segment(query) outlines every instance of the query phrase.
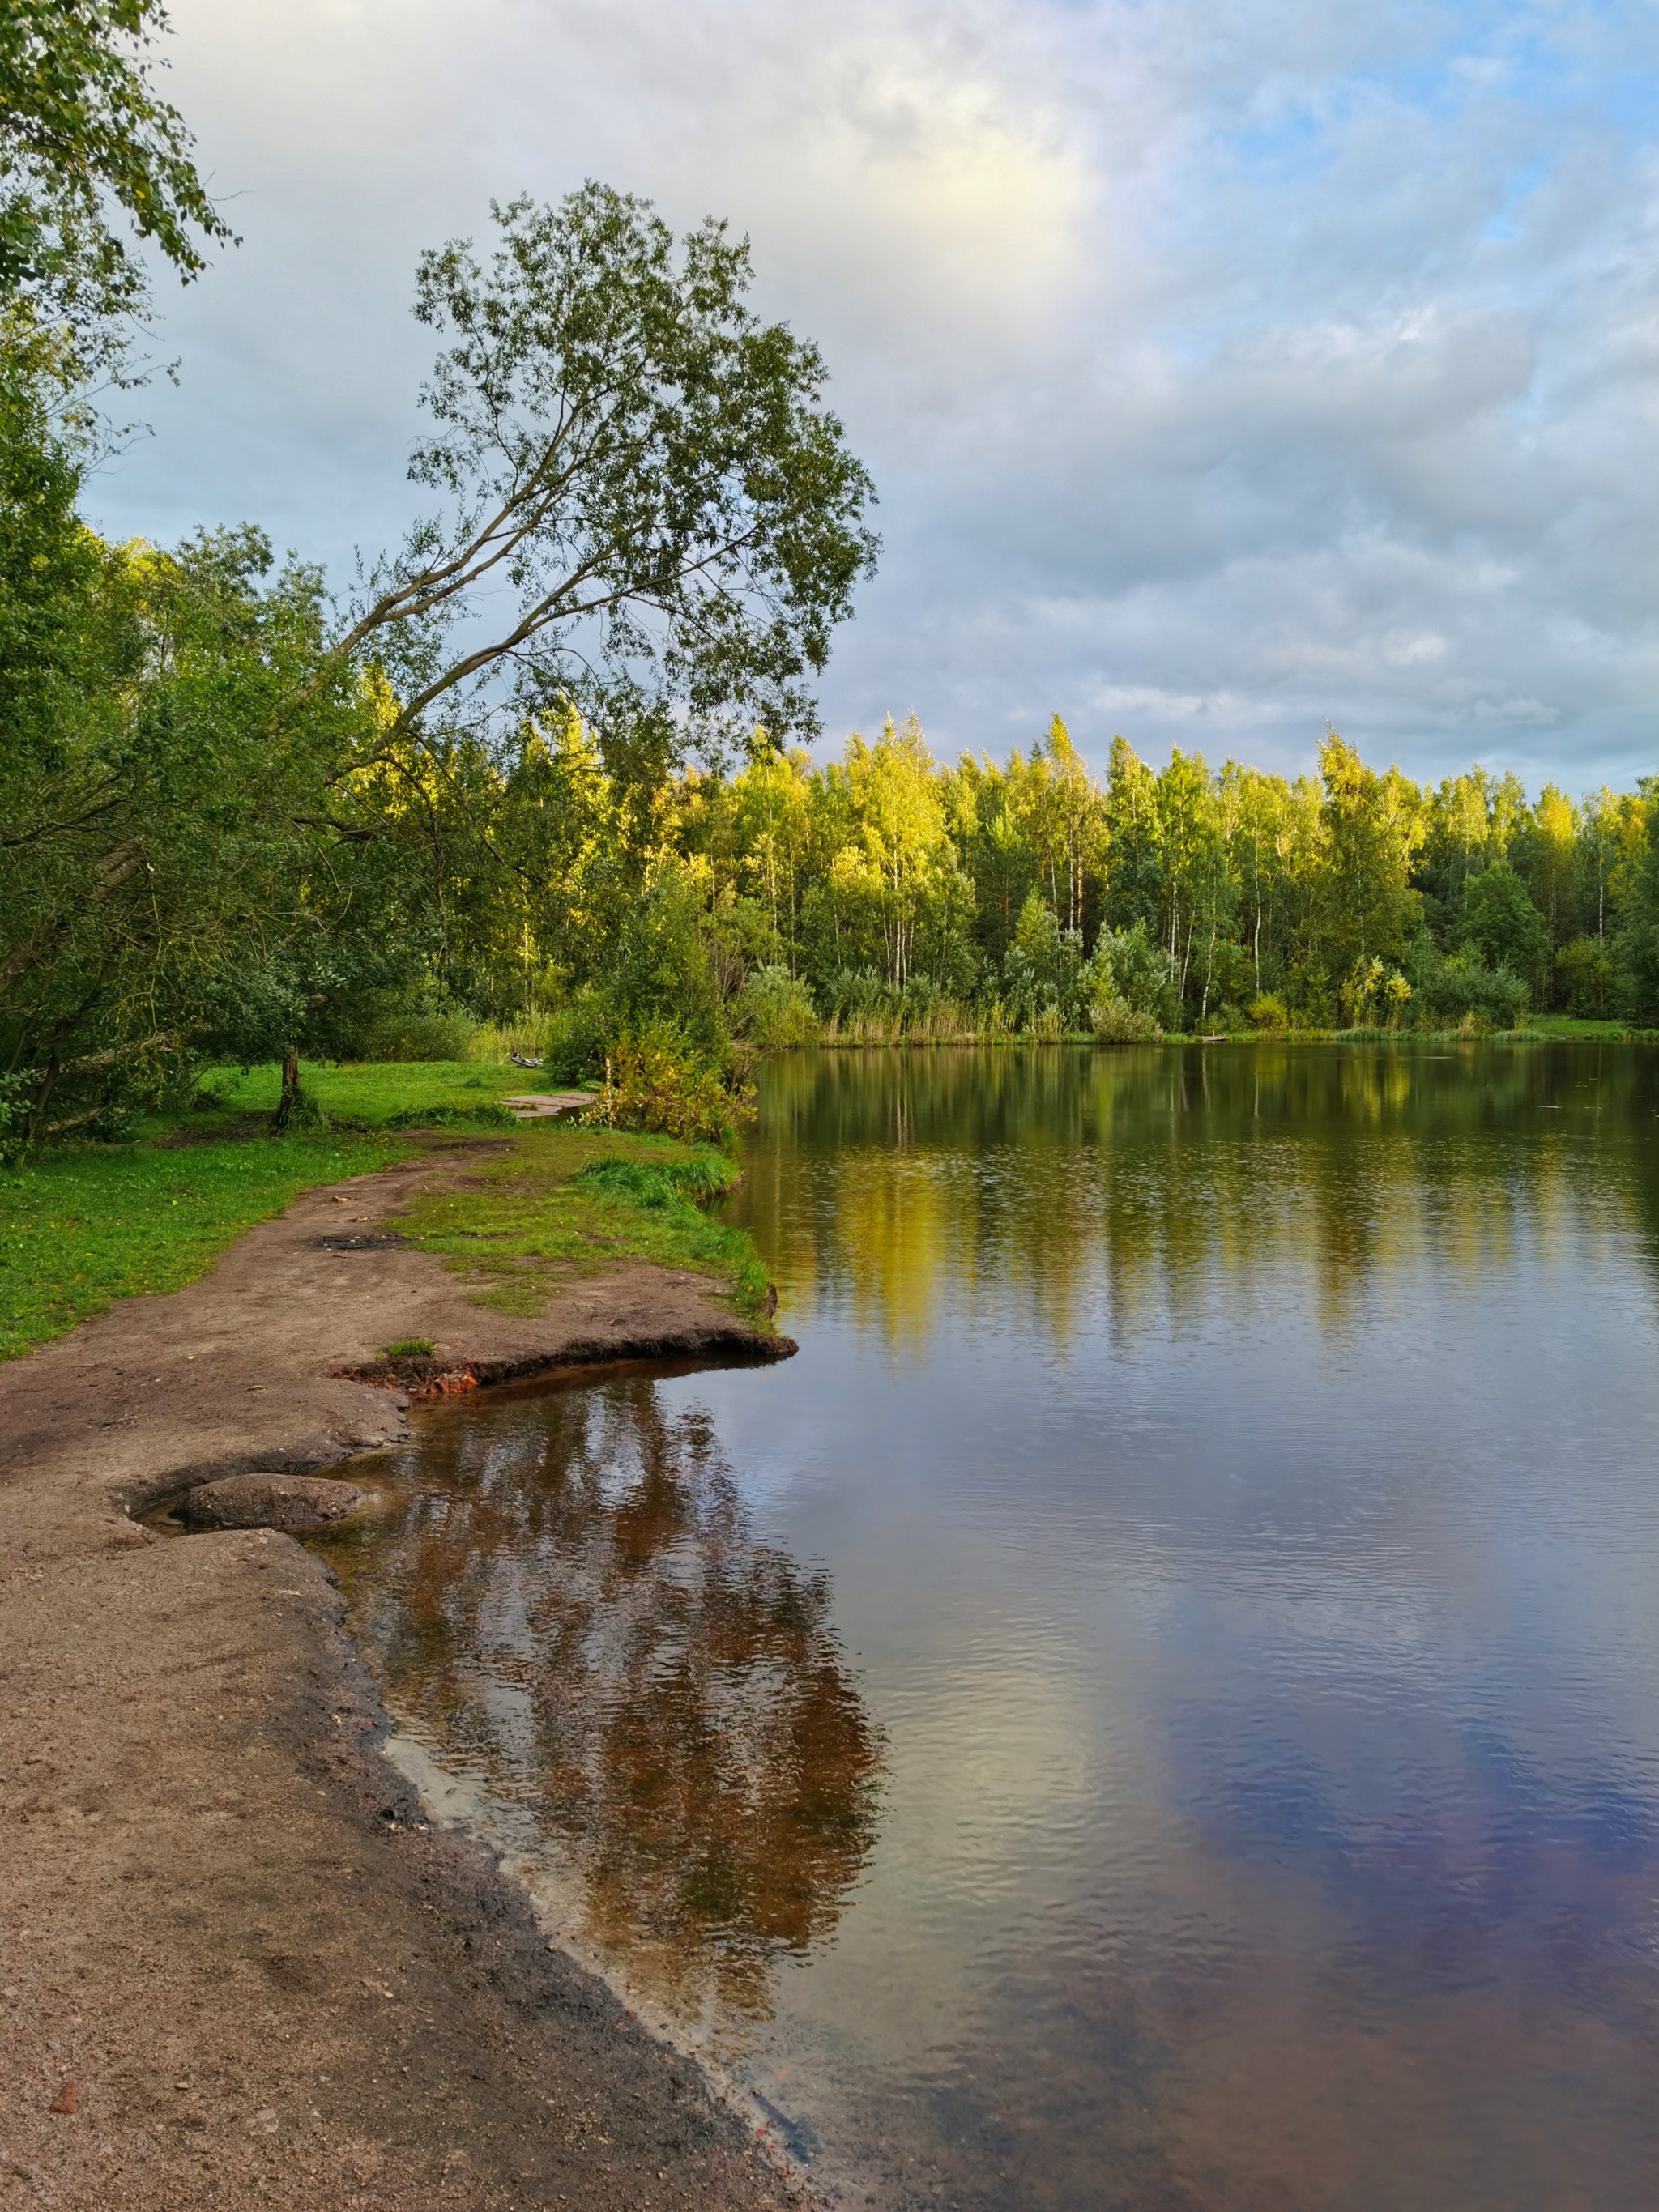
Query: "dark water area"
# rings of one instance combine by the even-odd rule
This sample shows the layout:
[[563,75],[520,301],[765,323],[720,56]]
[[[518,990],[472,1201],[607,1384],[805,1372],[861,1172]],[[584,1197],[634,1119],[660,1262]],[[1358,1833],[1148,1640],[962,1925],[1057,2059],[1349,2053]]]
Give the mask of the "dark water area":
[[325,1544],[392,1708],[532,1878],[553,1925],[765,2100],[828,2194],[853,2203],[1185,2212],[1651,2212],[1659,2179],[1659,1056],[1638,1046],[802,1054],[769,1066],[737,1206],[774,1274],[800,1357],[775,1370],[616,1371],[598,1382],[499,1393],[422,1413],[416,1443],[377,1462],[380,1516]]

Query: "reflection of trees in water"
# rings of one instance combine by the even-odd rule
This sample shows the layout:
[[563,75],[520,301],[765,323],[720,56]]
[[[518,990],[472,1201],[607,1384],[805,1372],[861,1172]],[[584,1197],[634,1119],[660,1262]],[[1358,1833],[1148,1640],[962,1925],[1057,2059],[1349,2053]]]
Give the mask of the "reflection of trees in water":
[[334,1553],[396,1704],[431,1728],[446,1753],[534,1812],[579,1871],[594,1933],[653,1951],[658,1972],[685,1995],[713,1981],[725,2005],[753,2014],[767,2009],[769,1960],[803,1951],[829,1932],[874,1842],[880,1747],[830,1622],[830,1581],[756,1540],[706,1414],[667,1413],[650,1381],[632,1381],[438,1416],[402,1470],[415,1480],[379,1529]]
[[[1177,1325],[1224,1284],[1242,1297],[1273,1267],[1312,1267],[1320,1315],[1330,1329],[1352,1327],[1365,1289],[1404,1256],[1423,1255],[1472,1279],[1510,1264],[1518,1224],[1544,1242],[1571,1232],[1587,1204],[1614,1206],[1621,1223],[1639,1224],[1659,1276],[1659,1172],[1653,1139],[1659,1060],[1645,1047],[1315,1047],[1265,1044],[1250,1048],[849,1052],[792,1054],[768,1066],[763,1127],[751,1150],[744,1206],[769,1261],[797,1291],[832,1285],[897,1345],[923,1345],[939,1326],[945,1285],[971,1307],[988,1296],[1019,1301],[1050,1341],[1066,1343],[1091,1297],[1104,1299],[1115,1334]],[[802,1182],[800,1153],[830,1155],[830,1174]]]

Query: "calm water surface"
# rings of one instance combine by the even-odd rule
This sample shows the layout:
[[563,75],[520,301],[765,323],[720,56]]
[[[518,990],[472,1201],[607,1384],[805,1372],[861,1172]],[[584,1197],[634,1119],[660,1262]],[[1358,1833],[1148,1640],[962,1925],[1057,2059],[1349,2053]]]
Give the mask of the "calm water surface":
[[328,1545],[394,1711],[526,1864],[556,1925],[767,2100],[830,2193],[878,2203],[1196,2212],[1651,2212],[1659,2195],[1659,1059],[1637,1047],[1381,1052],[1330,1048],[798,1055],[769,1070],[742,1201],[802,1352],[776,1370],[630,1373],[422,1414],[416,1444],[378,1463],[386,1511],[368,1533]]

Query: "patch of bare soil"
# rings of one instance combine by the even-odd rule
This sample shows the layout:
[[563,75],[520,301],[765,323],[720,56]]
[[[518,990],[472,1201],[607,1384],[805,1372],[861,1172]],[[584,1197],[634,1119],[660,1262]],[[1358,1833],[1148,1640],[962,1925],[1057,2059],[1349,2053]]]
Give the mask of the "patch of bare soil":
[[[632,1264],[569,1287],[538,1322],[473,1306],[438,1260],[379,1238],[338,1249],[337,1192],[322,1189],[241,1239],[200,1283],[167,1297],[135,1298],[0,1374],[0,2205],[393,2212],[416,2207],[766,2207],[791,2191],[737,2120],[714,2106],[697,2072],[640,2032],[612,1995],[539,1935],[525,1898],[482,1850],[423,1825],[418,1803],[378,1753],[385,1717],[344,1633],[331,1577],[292,1537],[262,1528],[157,1538],[129,1511],[209,1479],[323,1468],[403,1432],[408,1397],[394,1376],[362,1382],[386,1342],[428,1338],[438,1350],[415,1387],[651,1350],[761,1355],[764,1341],[737,1328],[703,1279]],[[454,1171],[454,1148],[349,1184],[351,1210],[380,1228],[417,1181]]]

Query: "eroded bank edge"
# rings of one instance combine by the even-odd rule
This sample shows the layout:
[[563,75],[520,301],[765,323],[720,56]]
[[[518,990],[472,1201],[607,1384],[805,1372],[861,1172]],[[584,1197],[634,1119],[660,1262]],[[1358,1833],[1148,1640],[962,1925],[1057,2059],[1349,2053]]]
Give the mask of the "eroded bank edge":
[[[788,2118],[731,2075],[668,2018],[643,2017],[599,1960],[580,1957],[537,1893],[528,1865],[492,1838],[489,1809],[468,1786],[448,1775],[392,1714],[348,1623],[345,1600],[334,1569],[287,1530],[274,1527],[246,1530],[261,1542],[291,1544],[327,1587],[327,1598],[309,1621],[316,1656],[335,1686],[325,1704],[353,1722],[349,1739],[364,1801],[386,1800],[378,1815],[364,1814],[367,1826],[435,1830],[447,1843],[443,1871],[459,1903],[467,1887],[487,1886],[499,1911],[499,1924],[526,1932],[610,1999],[622,2015],[615,2026],[635,2031],[692,2069],[708,2103],[734,2130],[733,2143],[763,2154],[773,2178],[806,2209],[819,2205]],[[412,1404],[509,1382],[598,1382],[605,1370],[681,1361],[707,1368],[775,1364],[799,1352],[795,1340],[731,1324],[641,1334],[622,1340],[572,1340],[550,1356],[424,1358],[330,1368],[330,1375],[395,1393],[400,1415]],[[355,1443],[337,1440],[334,1449],[256,1449],[224,1455],[137,1483],[112,1486],[111,1501],[130,1522],[166,1510],[192,1488],[237,1474],[277,1471],[298,1475],[372,1456]],[[319,1729],[311,1748],[318,1760],[331,1745]],[[403,1441],[411,1435],[406,1418],[398,1424]]]

